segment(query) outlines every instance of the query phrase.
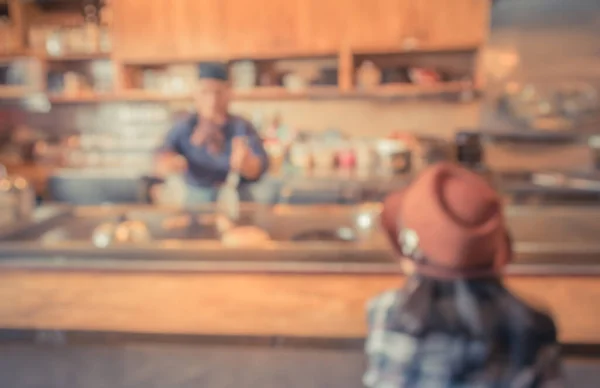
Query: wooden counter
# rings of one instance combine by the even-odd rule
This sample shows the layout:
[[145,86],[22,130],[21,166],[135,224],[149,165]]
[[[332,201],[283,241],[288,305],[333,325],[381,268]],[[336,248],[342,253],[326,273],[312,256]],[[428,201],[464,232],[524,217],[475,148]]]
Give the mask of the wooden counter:
[[[169,273],[143,272],[114,273],[99,271],[69,270],[41,270],[5,269],[0,274],[0,328],[25,328],[183,334],[278,336],[344,338],[365,336],[364,306],[367,300],[380,292],[400,286],[404,280],[398,276],[384,275],[251,274]],[[600,343],[600,277],[568,276],[510,276],[507,280],[509,287],[521,296],[537,305],[549,308],[556,317],[562,341],[568,343]]]

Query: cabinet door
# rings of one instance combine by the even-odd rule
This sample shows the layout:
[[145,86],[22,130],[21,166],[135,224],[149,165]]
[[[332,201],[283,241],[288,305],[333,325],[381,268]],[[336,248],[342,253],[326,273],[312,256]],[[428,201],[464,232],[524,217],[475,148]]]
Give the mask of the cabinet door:
[[415,17],[418,22],[415,33],[417,39],[428,46],[442,48],[446,47],[477,46],[485,42],[490,27],[489,24],[490,0],[413,0],[417,9]]
[[225,8],[224,1],[216,0],[177,0],[172,2],[173,22],[173,30],[172,34],[176,38],[173,43],[176,46],[178,55],[182,59],[198,59],[214,57],[220,57],[226,55],[225,16]]
[[172,0],[120,0],[112,2],[113,14],[113,47],[114,55],[117,59],[136,61],[167,61],[175,57],[176,48],[173,43],[174,39],[172,26]]
[[382,50],[400,48],[403,40],[412,35],[415,24],[413,16],[414,9],[413,0],[355,0],[347,2],[346,9],[348,23],[346,31],[346,38],[350,46],[355,49],[367,51],[371,49]]
[[300,50],[306,53],[337,53],[342,45],[348,23],[347,16],[347,1],[343,0],[300,0],[298,7],[298,46]]
[[299,0],[255,0],[251,2],[244,0],[226,0],[225,5],[226,32],[228,52],[233,56],[274,56],[285,55],[295,52],[298,48],[298,8]]

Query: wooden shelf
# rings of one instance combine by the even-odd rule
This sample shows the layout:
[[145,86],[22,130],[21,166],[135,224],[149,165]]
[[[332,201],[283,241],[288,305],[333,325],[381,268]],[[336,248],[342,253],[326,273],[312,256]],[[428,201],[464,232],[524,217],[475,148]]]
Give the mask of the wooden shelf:
[[212,55],[189,57],[183,57],[181,56],[173,57],[151,58],[153,57],[132,59],[128,58],[122,59],[116,58],[125,65],[130,66],[155,66],[179,64],[191,64],[203,62],[222,62],[224,63],[250,59],[254,61],[283,60],[300,60],[310,58],[337,58],[338,52],[334,50],[319,50],[301,51],[293,50],[295,51],[285,52],[281,51],[276,54],[268,53],[253,52],[246,55],[241,54],[227,55]]
[[418,85],[405,83],[389,84],[384,84],[371,89],[350,91],[348,94],[356,97],[380,97],[384,98],[403,97],[409,97],[432,96],[450,93],[459,93],[464,91],[473,90],[471,83],[459,81],[453,81],[432,85]]
[[41,60],[44,60],[50,62],[67,62],[95,60],[107,60],[111,58],[109,53],[99,52],[94,53],[86,53],[72,54],[68,54],[57,56],[53,56],[45,54],[40,55],[36,56]]
[[23,98],[32,93],[31,87],[25,86],[0,86],[0,99],[19,99]]
[[7,53],[0,52],[0,63],[2,63],[11,62],[15,60],[26,59],[31,57],[30,53],[24,51],[22,52],[14,52],[10,53],[6,52]]
[[394,54],[426,53],[437,53],[460,52],[465,52],[476,51],[480,48],[480,44],[474,41],[473,43],[456,45],[441,44],[419,44],[413,47],[402,47],[401,45],[393,46],[369,47],[355,47],[351,48],[352,54],[357,55]]
[[[281,87],[260,87],[246,91],[234,91],[233,100],[257,101],[264,100],[285,100],[355,98],[393,98],[433,96],[449,93],[459,93],[473,88],[467,83],[458,81],[428,86],[408,84],[393,84],[381,85],[375,88],[367,90],[355,90],[344,92],[333,86],[312,87],[304,90],[294,92]],[[118,101],[164,102],[193,100],[190,94],[179,95],[141,90],[129,90],[117,93],[97,94],[63,95],[50,95],[49,100],[53,103],[88,103]]]
[[71,95],[49,94],[48,98],[50,102],[55,104],[68,103],[88,103],[118,101],[117,95],[110,93],[105,94],[81,94]]
[[234,92],[234,99],[239,100],[270,100],[293,99],[302,99],[318,97],[328,97],[335,98],[340,96],[340,90],[335,86],[321,86],[317,87],[310,87],[303,90],[291,91],[283,87],[259,87],[245,91],[239,90]]
[[151,101],[164,102],[182,100],[191,100],[191,95],[173,95],[142,91],[129,91],[118,93],[94,94],[62,95],[59,94],[49,95],[49,101],[55,104],[86,103],[111,102],[134,101],[146,101],[153,102]]

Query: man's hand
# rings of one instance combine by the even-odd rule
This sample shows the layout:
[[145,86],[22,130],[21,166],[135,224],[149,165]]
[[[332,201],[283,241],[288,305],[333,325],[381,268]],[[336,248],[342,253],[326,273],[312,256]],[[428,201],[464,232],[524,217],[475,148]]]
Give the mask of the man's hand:
[[243,177],[253,180],[259,178],[262,167],[262,162],[251,150],[248,144],[248,139],[244,137],[239,136],[232,139],[232,148],[230,162],[230,168],[234,171],[239,171]]
[[185,171],[187,168],[187,163],[186,159],[182,156],[176,153],[172,152],[166,152],[159,155],[156,160],[155,171],[159,176],[163,176],[175,173],[179,173]]
[[247,139],[243,137],[239,136],[232,139],[232,146],[230,162],[230,166],[232,170],[241,172],[244,163],[249,153],[251,153],[247,143]]

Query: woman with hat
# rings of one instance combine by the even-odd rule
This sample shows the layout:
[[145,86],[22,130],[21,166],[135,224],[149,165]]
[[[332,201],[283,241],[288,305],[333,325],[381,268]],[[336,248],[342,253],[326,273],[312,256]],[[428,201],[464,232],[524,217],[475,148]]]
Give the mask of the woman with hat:
[[440,163],[426,170],[408,188],[390,195],[385,201],[382,213],[382,224],[392,245],[402,261],[408,279],[403,289],[387,292],[373,299],[368,306],[369,333],[366,345],[369,365],[363,380],[367,387],[508,387],[522,388],[562,386],[560,362],[555,325],[550,317],[529,307],[506,289],[500,278],[501,269],[511,260],[511,243],[503,216],[501,199],[485,180],[470,171],[449,163]]
[[229,113],[230,90],[226,67],[218,63],[204,63],[200,65],[199,80],[194,97],[196,112],[185,120],[175,125],[167,135],[163,145],[159,149],[156,161],[156,172],[160,175],[183,171],[188,188],[187,204],[195,204],[215,201],[218,188],[224,182],[229,171],[233,169],[239,172],[241,177],[240,198],[245,201],[252,200],[247,184],[259,180],[268,168],[268,157],[261,140],[252,125],[242,118]]

